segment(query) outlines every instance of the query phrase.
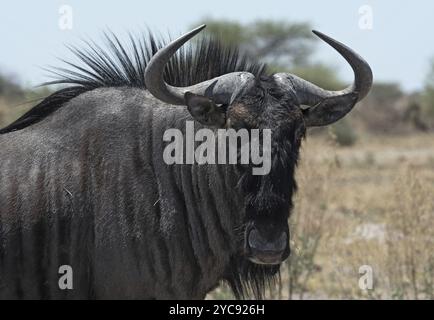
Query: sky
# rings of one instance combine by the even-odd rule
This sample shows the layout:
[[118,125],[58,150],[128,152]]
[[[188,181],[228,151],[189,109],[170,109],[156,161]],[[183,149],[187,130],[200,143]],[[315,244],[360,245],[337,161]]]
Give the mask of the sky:
[[[421,89],[428,71],[430,61],[434,56],[434,42],[431,35],[434,30],[434,1],[418,0],[402,2],[387,0],[332,0],[322,1],[304,0],[300,1],[280,0],[217,0],[213,1],[197,0],[168,1],[164,0],[129,0],[115,1],[91,0],[46,0],[42,1],[4,0],[0,5],[0,71],[13,75],[24,85],[35,86],[49,79],[44,67],[62,65],[57,59],[72,57],[64,45],[71,44],[80,44],[82,38],[89,38],[101,43],[103,31],[109,29],[124,36],[128,31],[134,32],[143,30],[148,27],[166,34],[178,35],[186,31],[197,21],[207,17],[216,19],[223,18],[245,23],[260,19],[294,22],[310,22],[313,28],[329,35],[351,47],[369,62],[374,74],[374,82],[390,81],[399,83],[408,92]],[[318,42],[315,60],[334,66],[343,80],[350,82],[353,76],[350,68],[338,54],[326,44]]]

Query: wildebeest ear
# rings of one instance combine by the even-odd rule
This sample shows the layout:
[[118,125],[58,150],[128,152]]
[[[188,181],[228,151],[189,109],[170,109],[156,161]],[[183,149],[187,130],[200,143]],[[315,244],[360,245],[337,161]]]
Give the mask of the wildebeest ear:
[[346,94],[333,97],[327,98],[322,101],[316,105],[312,107],[303,110],[304,119],[306,127],[315,126],[323,126],[331,124],[337,121],[345,116],[348,112],[352,110],[357,101],[357,95],[353,93]]
[[217,106],[212,100],[206,97],[201,95],[197,95],[190,92],[186,92],[184,96],[185,102],[190,113],[195,120],[207,126],[216,127],[220,128],[224,126],[226,119],[225,108]]

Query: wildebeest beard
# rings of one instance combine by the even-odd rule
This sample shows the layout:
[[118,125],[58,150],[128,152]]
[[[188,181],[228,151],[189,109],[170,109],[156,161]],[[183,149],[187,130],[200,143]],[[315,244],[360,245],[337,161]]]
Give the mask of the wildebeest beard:
[[[238,185],[244,196],[245,217],[244,223],[239,229],[239,247],[244,249],[246,240],[246,231],[255,220],[276,221],[287,226],[287,222],[293,207],[293,196],[297,189],[295,177],[295,170],[298,161],[300,144],[305,135],[305,128],[303,123],[294,121],[287,125],[273,130],[271,152],[272,160],[270,174],[262,175],[253,175],[251,165],[245,166],[240,166],[241,175]],[[243,298],[250,293],[259,299],[263,298],[266,288],[270,288],[280,281],[280,271],[281,264],[270,265],[253,263],[246,256],[241,248],[241,253],[233,258],[226,278],[236,298]],[[289,242],[288,244],[288,255],[289,253]]]

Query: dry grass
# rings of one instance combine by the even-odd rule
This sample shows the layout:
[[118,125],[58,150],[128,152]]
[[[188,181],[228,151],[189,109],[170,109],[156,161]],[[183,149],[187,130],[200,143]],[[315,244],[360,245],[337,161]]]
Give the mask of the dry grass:
[[[434,299],[434,136],[426,134],[403,137],[362,137],[355,146],[348,148],[338,147],[328,139],[307,137],[302,151],[301,164],[297,173],[299,188],[295,201],[295,210],[290,220],[291,238],[293,253],[282,269],[282,283],[268,292],[271,299],[351,299],[356,298],[379,299]],[[359,268],[364,265],[371,266],[373,273],[373,289],[363,290],[359,287]],[[219,288],[218,298],[230,297],[225,288]],[[209,298],[216,297],[214,293]]]

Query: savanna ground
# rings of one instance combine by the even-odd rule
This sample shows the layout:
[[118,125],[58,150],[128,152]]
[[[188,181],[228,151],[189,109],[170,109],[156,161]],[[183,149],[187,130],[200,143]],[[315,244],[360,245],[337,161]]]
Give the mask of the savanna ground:
[[[346,299],[358,298],[375,299],[434,299],[434,137],[433,133],[415,134],[403,136],[363,136],[352,147],[341,147],[335,143],[332,134],[319,136],[308,135],[304,143],[297,175],[299,190],[295,199],[295,206],[290,222],[292,255],[282,267],[281,281],[271,286],[266,297],[272,299]],[[223,285],[210,294],[208,298],[232,298],[229,289]],[[373,281],[371,290],[364,277],[370,272],[366,270],[372,270]]]

